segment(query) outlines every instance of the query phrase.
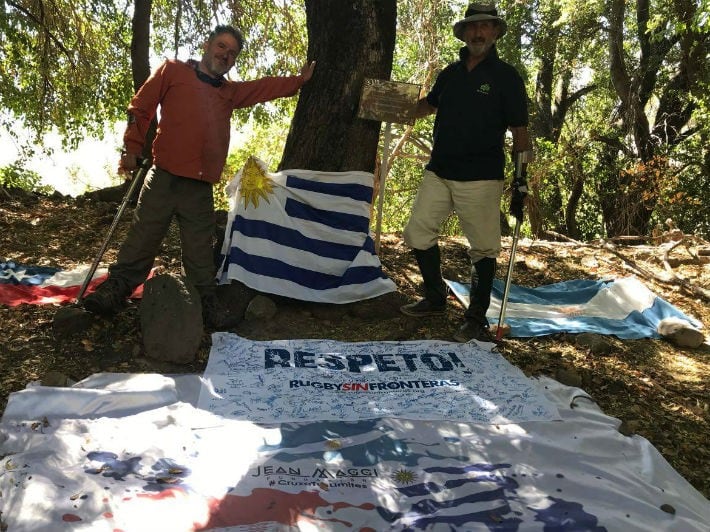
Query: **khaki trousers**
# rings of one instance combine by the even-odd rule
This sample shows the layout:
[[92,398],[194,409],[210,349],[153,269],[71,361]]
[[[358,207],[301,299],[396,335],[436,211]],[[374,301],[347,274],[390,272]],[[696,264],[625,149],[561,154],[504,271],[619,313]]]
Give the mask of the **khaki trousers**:
[[504,185],[502,180],[468,181],[457,181],[442,179],[429,170],[425,170],[415,201],[410,218],[404,230],[404,239],[407,245],[415,249],[425,250],[437,245],[441,225],[453,210],[459,218],[460,224],[469,244],[469,254],[473,263],[485,257],[495,258],[499,255],[501,247],[500,204]]

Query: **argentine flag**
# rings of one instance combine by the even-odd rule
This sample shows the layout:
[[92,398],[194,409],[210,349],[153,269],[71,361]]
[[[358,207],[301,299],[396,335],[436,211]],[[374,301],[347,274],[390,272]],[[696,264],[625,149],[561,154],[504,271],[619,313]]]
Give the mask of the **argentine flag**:
[[[661,320],[672,317],[686,321],[690,327],[703,328],[701,324],[649,290],[641,281],[634,277],[627,277],[611,281],[595,280],[573,280],[532,288],[511,285],[506,308],[505,322],[511,327],[510,337],[534,337],[564,332],[571,333],[591,332],[606,335],[614,335],[622,339],[660,338],[657,327]],[[491,324],[497,325],[505,283],[496,279],[492,293],[491,304],[487,313],[487,318]],[[457,299],[467,308],[469,302],[469,285],[447,280],[447,284]]]
[[287,170],[277,173],[268,173],[263,162],[251,157],[226,188],[230,198],[230,208],[222,251],[222,263],[217,275],[222,285],[235,279],[258,291],[306,301],[343,304],[376,297],[396,290],[395,284],[383,273],[369,230],[374,175],[366,172],[323,172],[304,170]]

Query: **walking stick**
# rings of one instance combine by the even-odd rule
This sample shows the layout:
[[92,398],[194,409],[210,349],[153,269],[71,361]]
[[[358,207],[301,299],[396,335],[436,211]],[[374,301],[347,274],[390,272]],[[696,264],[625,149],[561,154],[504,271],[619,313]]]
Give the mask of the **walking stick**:
[[100,249],[92,264],[88,273],[77,295],[76,302],[80,304],[86,291],[107,248],[112,235],[131,197],[138,184],[142,182],[149,168],[148,159],[139,159],[139,166],[129,186],[115,215],[111,225]]
[[521,221],[516,219],[508,267],[500,311],[498,323],[496,331],[496,340],[500,340],[503,335],[503,325],[505,317],[508,296],[511,282],[515,256],[520,229]]
[[[500,340],[503,335],[503,326],[514,264],[515,256],[523,215],[524,197],[527,193],[527,187],[524,164],[527,164],[531,159],[531,152],[527,151],[523,152],[516,152],[514,155],[515,175],[513,183],[513,188],[523,195],[519,196],[520,202],[520,212],[510,210],[515,214],[516,222],[514,230],[509,262],[501,305],[499,318],[496,333],[496,340]],[[513,198],[510,202],[512,206]]]

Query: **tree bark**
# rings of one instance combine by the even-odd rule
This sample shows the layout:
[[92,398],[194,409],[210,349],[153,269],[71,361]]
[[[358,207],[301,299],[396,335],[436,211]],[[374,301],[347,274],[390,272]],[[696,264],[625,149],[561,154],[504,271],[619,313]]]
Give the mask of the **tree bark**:
[[[132,21],[131,54],[131,64],[134,92],[140,88],[149,76],[151,72],[150,61],[150,25],[152,5],[152,0],[134,0],[134,12]],[[157,121],[154,117],[149,127],[141,156],[152,162],[152,145],[157,131]],[[135,192],[132,197],[132,202],[137,200],[142,184],[135,187]]]
[[[553,144],[558,145],[568,112],[581,97],[595,89],[596,85],[588,85],[570,93],[570,84],[575,71],[570,65],[577,52],[569,50],[569,37],[564,35],[558,23],[561,16],[561,7],[552,3],[547,9],[539,11],[540,21],[539,28],[534,38],[534,53],[539,65],[535,87],[534,112],[531,118],[532,138],[543,139]],[[535,236],[540,236],[544,228],[543,222],[554,222],[554,228],[560,230],[575,231],[571,236],[578,237],[576,211],[581,194],[582,178],[578,177],[570,182],[568,178],[546,194],[543,201],[540,197],[540,187],[531,182],[531,190],[536,200],[529,202],[529,218],[532,231]],[[550,218],[550,213],[558,213],[565,212],[564,219],[555,223],[555,218]],[[563,198],[563,189],[572,188],[568,198]],[[584,38],[580,26],[577,30],[579,40]],[[539,210],[544,200],[545,216]]]
[[[633,156],[640,161],[639,167],[643,169],[654,157],[656,147],[651,136],[650,124],[644,109],[657,82],[656,72],[666,53],[660,51],[666,47],[664,43],[653,44],[648,27],[650,13],[648,0],[635,0],[635,8],[638,40],[640,52],[636,65],[629,66],[624,47],[624,27],[626,3],[622,0],[611,0],[609,23],[609,56],[611,80],[619,101],[620,134],[632,136],[635,149]],[[612,170],[619,165],[615,157],[608,178],[604,184],[606,191],[616,191],[617,197],[610,193],[603,193],[600,199],[605,218],[608,236],[631,235],[645,235],[656,201],[650,195],[654,190],[650,176],[642,172],[629,172],[622,169]]]
[[150,74],[149,52],[150,48],[150,23],[152,4],[152,0],[134,0],[134,11],[132,21],[132,33],[130,49],[132,73],[134,91],[138,90],[149,76]]
[[396,32],[396,0],[305,0],[309,41],[308,60],[316,60],[316,67],[312,79],[302,88],[286,143],[279,169],[300,168],[323,171],[374,171],[381,122],[359,119],[357,115],[360,95],[365,78],[390,80]]
[[[150,75],[151,71],[149,56],[150,50],[150,25],[152,5],[152,0],[134,0],[134,13],[132,21],[131,58],[132,74],[134,91],[138,90]],[[142,158],[152,159],[152,144],[156,133],[157,123],[154,118],[147,133],[146,141],[143,149]]]

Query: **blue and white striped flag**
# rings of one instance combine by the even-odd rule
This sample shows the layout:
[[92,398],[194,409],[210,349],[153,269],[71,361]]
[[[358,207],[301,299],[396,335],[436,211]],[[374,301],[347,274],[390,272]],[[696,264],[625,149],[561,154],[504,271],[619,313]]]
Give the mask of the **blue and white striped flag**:
[[383,272],[369,232],[370,214],[374,176],[366,172],[321,172],[305,170],[287,170],[277,173],[266,172],[264,163],[251,157],[226,189],[230,197],[230,211],[222,250],[223,260],[218,276],[221,283],[237,280],[258,291],[308,301],[343,304],[375,297],[396,290],[396,286]]
[[[610,281],[594,280],[573,280],[533,288],[511,285],[506,308],[505,322],[511,327],[510,337],[534,337],[564,332],[571,333],[588,332],[616,336],[623,339],[658,338],[657,325],[665,318],[677,318],[687,322],[690,327],[701,328],[702,324],[652,292],[639,280],[633,276]],[[493,288],[491,302],[487,317],[491,324],[497,323],[505,284],[497,279]],[[470,285],[446,280],[447,285],[465,308],[469,306]]]

